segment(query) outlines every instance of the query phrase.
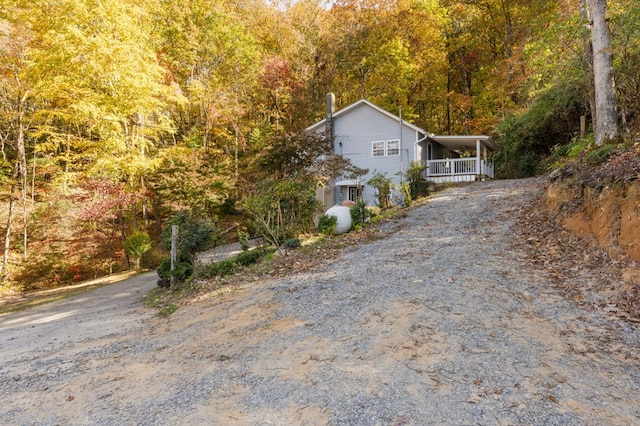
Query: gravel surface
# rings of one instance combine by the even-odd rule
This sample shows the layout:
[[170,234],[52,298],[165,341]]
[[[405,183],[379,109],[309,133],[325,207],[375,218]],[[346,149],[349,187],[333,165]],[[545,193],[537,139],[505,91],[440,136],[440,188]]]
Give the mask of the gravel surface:
[[0,424],[195,424],[470,425],[640,425],[640,332],[636,326],[583,309],[563,297],[544,274],[531,267],[513,229],[519,211],[540,193],[543,181],[533,180],[484,182],[447,190],[408,212],[406,217],[380,225],[381,239],[344,250],[342,255],[324,265],[284,278],[262,280],[229,293],[204,296],[164,320],[135,310],[125,313],[130,325],[118,333],[89,337],[82,333],[82,323],[68,323],[75,330],[55,346],[33,344],[27,353],[11,340],[4,324],[0,325],[0,397]]

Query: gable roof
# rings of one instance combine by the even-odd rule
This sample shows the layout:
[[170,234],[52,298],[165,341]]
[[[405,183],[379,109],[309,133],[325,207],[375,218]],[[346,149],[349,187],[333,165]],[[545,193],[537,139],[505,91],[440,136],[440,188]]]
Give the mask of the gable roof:
[[[400,117],[393,114],[364,99],[358,101],[333,113],[333,119],[336,119],[363,105],[365,105],[390,118],[396,121],[400,121]],[[318,122],[307,128],[306,131],[312,132],[321,130],[326,124],[326,118]],[[427,135],[428,133],[424,130],[402,119],[402,124],[417,132]]]
[[[445,136],[437,136],[423,129],[402,119],[402,124],[430,139],[452,150],[465,149],[474,149],[476,146],[476,141],[480,141],[482,145],[493,151],[497,151],[497,145],[493,142],[489,136],[483,135],[467,135],[457,136],[453,135]],[[364,99],[361,99],[333,113],[334,120],[354,110],[363,105],[365,105],[386,116],[396,121],[400,122],[400,117],[393,114]],[[308,132],[316,132],[322,130],[326,125],[326,118],[310,126],[305,130]]]

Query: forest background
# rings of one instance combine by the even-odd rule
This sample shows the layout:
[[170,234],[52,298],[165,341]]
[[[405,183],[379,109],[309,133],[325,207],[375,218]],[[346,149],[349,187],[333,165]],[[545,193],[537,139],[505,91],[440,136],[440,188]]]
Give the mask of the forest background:
[[[134,268],[135,252],[124,247],[152,245],[142,258],[142,267],[156,267],[166,252],[160,243],[170,223],[204,221],[215,227],[221,240],[227,231],[253,233],[246,212],[256,205],[256,195],[290,191],[304,192],[329,178],[330,167],[312,167],[318,156],[330,148],[321,141],[299,136],[304,128],[324,117],[324,95],[335,92],[338,108],[364,98],[392,112],[402,110],[402,117],[435,134],[490,134],[501,147],[496,159],[500,177],[523,177],[550,170],[564,156],[586,149],[593,141],[589,133],[581,134],[581,116],[590,124],[594,102],[589,23],[584,0],[305,0],[276,2],[263,0],[0,0],[0,227],[3,245],[2,288],[27,290],[60,285]],[[621,132],[632,141],[639,127],[640,1],[612,0],[607,3]]]

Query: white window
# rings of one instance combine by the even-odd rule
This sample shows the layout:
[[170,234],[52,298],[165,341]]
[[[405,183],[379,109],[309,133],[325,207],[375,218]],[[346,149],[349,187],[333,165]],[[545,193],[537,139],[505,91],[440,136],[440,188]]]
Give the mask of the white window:
[[372,142],[372,156],[375,157],[380,156],[384,156],[385,154],[385,141],[376,141]]
[[388,156],[392,156],[399,155],[400,151],[399,150],[399,140],[388,140],[390,141],[386,141],[386,155]]

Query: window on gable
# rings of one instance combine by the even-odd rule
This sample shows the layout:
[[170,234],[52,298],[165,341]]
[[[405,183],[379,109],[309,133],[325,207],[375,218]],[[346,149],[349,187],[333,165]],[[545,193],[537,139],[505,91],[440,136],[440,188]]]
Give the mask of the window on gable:
[[385,141],[376,141],[372,142],[372,156],[375,157],[380,156],[384,156],[385,154]]
[[386,155],[391,156],[399,155],[400,151],[399,150],[399,140],[390,140],[386,142]]

